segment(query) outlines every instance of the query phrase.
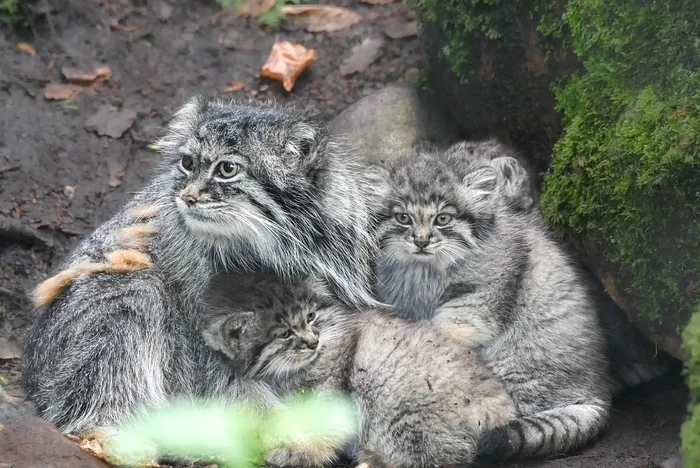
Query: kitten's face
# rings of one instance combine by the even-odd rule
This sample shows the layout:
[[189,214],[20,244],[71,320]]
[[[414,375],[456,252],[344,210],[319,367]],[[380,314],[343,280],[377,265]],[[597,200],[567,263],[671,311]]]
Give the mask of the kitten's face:
[[281,378],[297,372],[313,363],[322,351],[324,339],[320,334],[321,328],[334,310],[332,302],[324,296],[318,296],[303,284],[287,285],[272,280],[252,285],[247,291],[251,294],[241,293],[227,300],[235,309],[212,315],[205,327],[204,338],[210,346],[222,352],[232,359],[234,366],[244,370],[248,376]]
[[186,224],[192,231],[200,235],[230,239],[241,238],[264,243],[265,239],[283,237],[290,214],[286,204],[301,192],[308,179],[312,161],[323,148],[325,130],[313,122],[281,110],[209,103],[195,98],[177,113],[167,135],[158,144],[169,157],[176,176],[173,188],[173,201]]
[[430,262],[444,266],[467,256],[489,232],[495,215],[490,199],[496,173],[486,164],[465,165],[455,164],[436,155],[420,154],[404,160],[384,174],[386,187],[379,218],[379,233],[383,257],[402,262]]

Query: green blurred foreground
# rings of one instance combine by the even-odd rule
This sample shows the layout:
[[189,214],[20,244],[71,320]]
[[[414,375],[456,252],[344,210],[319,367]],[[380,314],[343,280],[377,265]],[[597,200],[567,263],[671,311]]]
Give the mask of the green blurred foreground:
[[147,466],[155,460],[160,459],[214,463],[228,467],[248,467],[264,465],[265,454],[271,450],[292,445],[299,446],[321,441],[338,447],[350,441],[357,432],[358,426],[355,407],[349,398],[338,396],[308,396],[301,394],[287,400],[274,410],[264,411],[258,406],[248,402],[233,404],[209,401],[189,402],[176,402],[169,406],[151,411],[120,428],[119,432],[107,440],[104,450],[110,463],[123,466]]

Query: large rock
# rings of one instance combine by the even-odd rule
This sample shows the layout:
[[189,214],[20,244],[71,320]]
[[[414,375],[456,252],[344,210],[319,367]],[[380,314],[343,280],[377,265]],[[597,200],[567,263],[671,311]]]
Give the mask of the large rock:
[[108,465],[85,452],[59,432],[48,422],[38,418],[24,420],[13,425],[0,429],[0,460],[14,468],[35,468],[40,467],[63,468],[108,468]]
[[341,136],[352,146],[365,163],[384,163],[410,151],[418,144],[429,143],[442,148],[458,140],[454,125],[444,116],[440,108],[428,97],[420,95],[413,86],[406,84],[398,84],[386,87],[361,99],[333,119],[328,125],[331,133]]

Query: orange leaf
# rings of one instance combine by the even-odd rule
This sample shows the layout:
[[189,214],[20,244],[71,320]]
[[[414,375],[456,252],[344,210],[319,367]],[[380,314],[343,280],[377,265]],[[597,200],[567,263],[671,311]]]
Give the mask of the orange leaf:
[[292,90],[300,74],[317,59],[317,54],[315,50],[305,48],[300,44],[293,43],[286,41],[277,41],[273,46],[269,56],[266,62],[261,69],[260,76],[270,78],[274,80],[282,82],[284,87],[288,92]]
[[344,29],[362,20],[362,16],[351,10],[342,7],[319,5],[289,5],[281,7],[281,13],[291,17],[295,20],[306,24],[306,30],[310,32],[330,32]]
[[258,17],[268,12],[272,9],[275,4],[275,0],[246,0],[237,10],[237,15],[244,17]]
[[239,91],[244,89],[245,88],[245,84],[241,82],[235,81],[231,81],[233,82],[226,83],[222,89],[222,93],[227,93]]
[[67,80],[72,84],[80,86],[87,87],[94,89],[98,88],[103,82],[109,80],[112,74],[110,66],[101,66],[94,69],[81,69],[69,67],[62,67],[61,71]]
[[36,51],[34,47],[30,44],[24,42],[20,42],[18,43],[17,44],[17,48],[21,51],[27,54],[32,56],[36,55]]
[[66,100],[71,99],[79,94],[84,90],[79,86],[69,84],[49,83],[44,90],[44,97],[49,100]]

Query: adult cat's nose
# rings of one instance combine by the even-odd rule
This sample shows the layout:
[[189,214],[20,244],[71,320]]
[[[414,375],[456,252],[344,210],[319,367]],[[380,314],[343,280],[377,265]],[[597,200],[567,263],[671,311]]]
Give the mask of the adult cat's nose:
[[185,194],[181,195],[181,199],[189,206],[190,206],[194,205],[197,201],[198,199],[192,195],[188,195]]
[[188,206],[192,206],[198,202],[200,198],[200,194],[198,189],[190,185],[180,192],[180,197]]

